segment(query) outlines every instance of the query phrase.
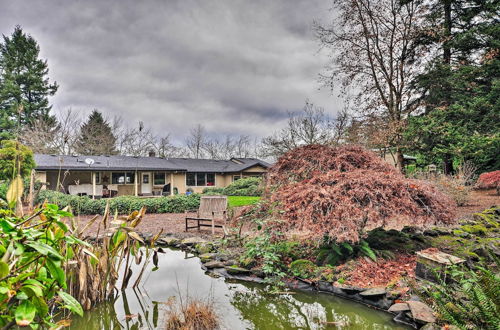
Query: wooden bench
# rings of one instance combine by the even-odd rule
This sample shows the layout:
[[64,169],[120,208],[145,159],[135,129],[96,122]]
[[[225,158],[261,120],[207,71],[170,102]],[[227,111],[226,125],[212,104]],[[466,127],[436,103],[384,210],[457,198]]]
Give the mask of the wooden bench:
[[[202,196],[200,199],[200,205],[198,210],[193,210],[197,212],[196,217],[189,217],[186,213],[185,222],[185,226],[186,232],[190,229],[198,228],[199,231],[201,227],[212,227],[212,234],[216,233],[215,232],[215,228],[224,228],[224,225],[219,224],[215,224],[215,220],[221,220],[225,224],[227,217],[227,196]],[[195,225],[191,225],[189,224],[195,221]]]

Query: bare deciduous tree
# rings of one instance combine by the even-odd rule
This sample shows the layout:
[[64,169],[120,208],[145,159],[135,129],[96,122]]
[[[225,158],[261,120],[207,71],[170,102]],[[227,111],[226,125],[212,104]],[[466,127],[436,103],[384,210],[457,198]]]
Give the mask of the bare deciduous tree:
[[70,109],[65,112],[49,119],[37,119],[32,126],[25,126],[20,135],[20,140],[29,147],[36,153],[50,153],[66,155],[74,154],[75,144],[78,138],[78,127],[80,127],[82,122],[81,118]]
[[197,159],[204,157],[204,147],[206,144],[206,138],[207,140],[205,129],[202,125],[198,124],[197,126],[190,130],[190,134],[186,140],[186,146],[191,157]]
[[287,126],[271,136],[267,137],[262,140],[261,152],[262,156],[276,158],[285,153],[302,145],[315,144],[337,144],[341,143],[349,122],[349,117],[346,111],[341,111],[336,119],[332,118],[325,113],[323,108],[315,106],[307,100],[303,110],[300,114],[289,114]]
[[416,38],[419,33],[421,14],[424,8],[420,0],[414,1],[384,0],[333,0],[334,12],[338,14],[330,26],[317,26],[316,31],[322,46],[330,50],[333,59],[327,68],[327,73],[321,77],[325,84],[332,88],[339,81],[345,93],[352,86],[354,105],[365,114],[376,114],[391,125],[394,134],[390,141],[395,150],[398,168],[402,169],[403,158],[402,149],[402,133],[408,118],[420,105],[421,96],[414,87],[413,82],[419,71],[421,56],[419,43]]

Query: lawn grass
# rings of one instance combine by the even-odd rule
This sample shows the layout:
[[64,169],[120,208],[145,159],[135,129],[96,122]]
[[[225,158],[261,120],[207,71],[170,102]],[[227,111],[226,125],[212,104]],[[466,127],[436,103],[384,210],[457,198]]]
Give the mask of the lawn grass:
[[254,204],[259,201],[262,198],[258,196],[228,196],[228,201],[229,207],[236,207],[250,205]]

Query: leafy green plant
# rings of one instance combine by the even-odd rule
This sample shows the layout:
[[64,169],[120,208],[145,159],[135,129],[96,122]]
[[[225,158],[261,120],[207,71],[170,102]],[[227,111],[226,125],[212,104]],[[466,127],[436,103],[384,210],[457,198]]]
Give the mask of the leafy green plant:
[[[0,210],[0,325],[7,328],[15,325],[22,326],[35,326],[43,324],[54,325],[52,320],[64,309],[80,315],[84,314],[80,304],[70,295],[66,291],[67,287],[65,267],[74,260],[74,254],[69,251],[88,248],[90,244],[83,242],[70,233],[68,227],[60,218],[71,216],[69,212],[61,210],[55,205],[49,204],[38,210],[34,214],[27,217],[17,217],[9,210]],[[58,312],[54,313],[49,311],[54,311],[51,306],[59,306]]]
[[424,300],[432,306],[437,311],[442,323],[449,323],[461,329],[500,329],[500,277],[498,272],[500,268],[499,260],[496,256],[490,255],[494,262],[490,263],[483,261],[474,269],[470,269],[463,265],[451,267],[447,272],[447,276],[450,280],[445,283],[443,279],[437,284],[429,282],[427,286],[415,286],[416,290]]
[[357,244],[354,245],[347,242],[338,243],[330,241],[327,237],[322,246],[316,251],[317,255],[317,263],[320,264],[332,265],[336,265],[350,258],[353,258],[359,255],[363,255],[368,257],[374,261],[376,261],[377,257],[374,251],[369,246],[368,242],[362,240]]
[[284,267],[280,252],[279,245],[273,244],[271,240],[271,236],[267,233],[263,233],[263,234],[248,241],[245,245],[245,250],[244,257],[254,259],[260,261],[262,265],[262,271],[269,277],[266,279],[280,279],[287,274],[283,271]]
[[289,266],[290,272],[295,276],[302,278],[310,278],[314,276],[316,272],[316,268],[317,268],[315,264],[309,260],[301,259],[292,262]]

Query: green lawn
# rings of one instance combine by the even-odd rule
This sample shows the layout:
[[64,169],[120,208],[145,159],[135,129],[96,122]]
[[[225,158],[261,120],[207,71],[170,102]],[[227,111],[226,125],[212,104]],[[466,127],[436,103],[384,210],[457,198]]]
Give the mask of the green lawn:
[[254,196],[228,196],[228,201],[229,207],[236,207],[249,205],[254,204],[259,201],[262,197]]

